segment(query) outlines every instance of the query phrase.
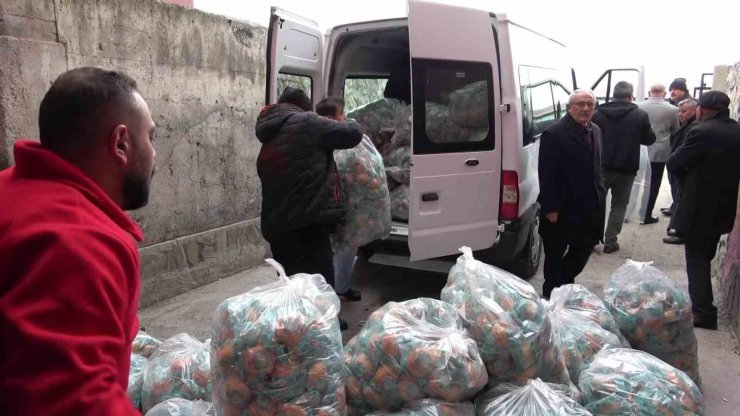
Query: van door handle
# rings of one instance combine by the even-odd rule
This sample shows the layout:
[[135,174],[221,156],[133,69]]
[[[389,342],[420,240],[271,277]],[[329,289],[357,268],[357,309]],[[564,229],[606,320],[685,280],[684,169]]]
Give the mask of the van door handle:
[[477,166],[480,162],[476,159],[469,159],[465,161],[465,164],[468,166],[473,167]]
[[421,198],[423,202],[438,201],[439,197],[437,193],[424,193],[426,194],[422,194]]

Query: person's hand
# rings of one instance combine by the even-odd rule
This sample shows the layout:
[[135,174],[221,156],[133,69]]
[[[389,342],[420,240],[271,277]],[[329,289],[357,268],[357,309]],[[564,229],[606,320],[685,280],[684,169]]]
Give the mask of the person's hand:
[[552,223],[556,223],[558,220],[558,213],[556,212],[552,213],[545,214],[548,221]]

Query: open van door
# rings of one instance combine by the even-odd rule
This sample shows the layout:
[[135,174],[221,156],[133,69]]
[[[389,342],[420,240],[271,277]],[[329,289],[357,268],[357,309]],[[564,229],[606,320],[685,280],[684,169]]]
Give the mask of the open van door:
[[409,247],[412,261],[455,254],[464,245],[476,250],[489,248],[497,241],[501,172],[501,140],[500,87],[496,25],[488,12],[460,7],[417,0],[408,0],[408,14],[412,79],[413,122],[412,127],[412,160],[409,203]]
[[646,97],[644,70],[642,67],[638,69],[633,68],[607,69],[597,80],[591,87],[595,94],[599,104],[604,104],[610,102],[613,98],[613,90],[615,85],[621,81],[626,81],[631,83],[635,89],[635,101],[639,102],[644,100]]
[[324,93],[322,84],[323,56],[323,38],[317,23],[272,6],[268,37],[267,60],[267,85],[265,103],[272,104],[276,102],[283,89],[287,86],[301,88],[315,103],[322,98]]

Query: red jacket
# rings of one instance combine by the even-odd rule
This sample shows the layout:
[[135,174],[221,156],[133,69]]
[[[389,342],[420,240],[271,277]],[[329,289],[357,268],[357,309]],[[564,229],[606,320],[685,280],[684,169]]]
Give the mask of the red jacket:
[[126,396],[132,341],[138,329],[139,261],[135,239],[141,241],[143,232],[95,182],[74,166],[36,143],[24,141],[15,144],[15,166],[0,172],[0,415],[138,415]]

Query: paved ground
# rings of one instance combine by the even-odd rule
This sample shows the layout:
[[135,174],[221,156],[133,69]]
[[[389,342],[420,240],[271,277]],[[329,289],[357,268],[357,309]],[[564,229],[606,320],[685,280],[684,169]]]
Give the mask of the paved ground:
[[[165,338],[180,332],[189,332],[201,339],[210,338],[211,316],[219,302],[227,298],[244,292],[251,288],[274,280],[275,274],[269,267],[263,267],[250,270],[141,310],[140,315],[142,325],[154,336]],[[363,292],[363,301],[355,303],[344,302],[342,314],[351,324],[351,328],[343,334],[346,341],[360,329],[363,322],[371,312],[389,301],[399,301],[421,296],[438,297],[446,279],[446,274],[396,268],[362,261],[355,266],[354,284]],[[577,282],[585,285],[601,296],[611,273],[629,258],[642,261],[653,261],[655,266],[686,287],[685,265],[682,246],[673,246],[662,243],[667,222],[664,216],[658,224],[648,225],[626,224],[620,237],[621,251],[609,255],[603,254],[600,246],[596,249],[584,273],[577,278]],[[718,331],[696,330],[699,343],[700,365],[708,416],[723,416],[740,415],[740,397],[737,393],[740,382],[740,360],[730,333],[725,326]],[[662,190],[657,207],[666,206],[670,200],[666,184]],[[537,290],[541,290],[543,279],[541,270],[529,281]]]

